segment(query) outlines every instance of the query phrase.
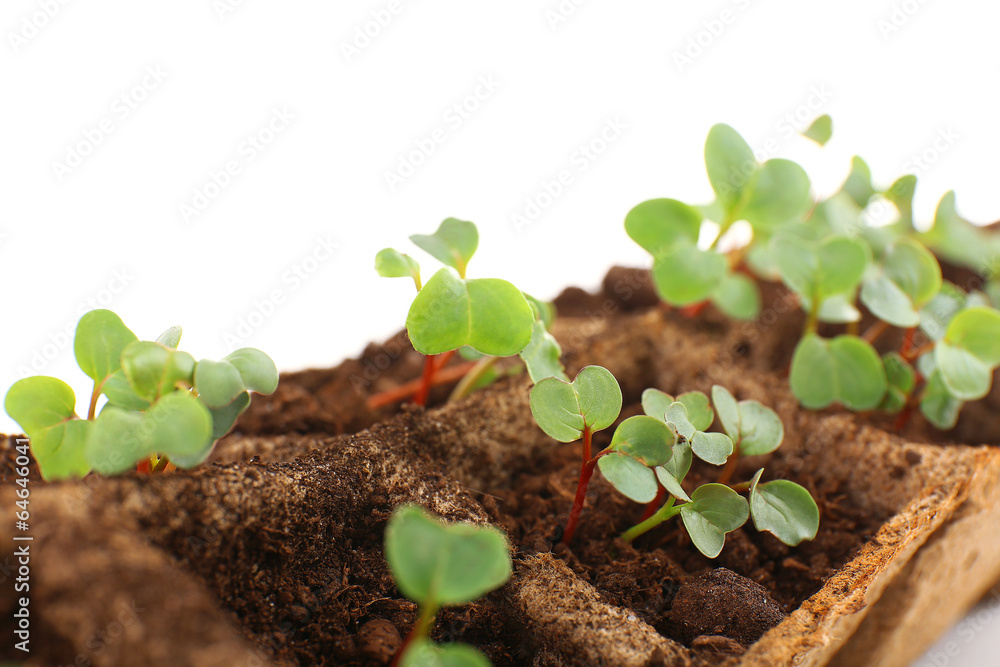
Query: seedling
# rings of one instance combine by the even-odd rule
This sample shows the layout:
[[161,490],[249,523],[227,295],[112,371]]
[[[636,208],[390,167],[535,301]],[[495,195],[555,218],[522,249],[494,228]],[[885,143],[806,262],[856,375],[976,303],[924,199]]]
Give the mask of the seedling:
[[406,667],[484,667],[490,664],[489,660],[473,647],[462,644],[437,645],[428,638],[436,613],[441,606],[466,604],[501,586],[510,578],[512,569],[508,542],[501,532],[491,527],[462,523],[446,524],[431,516],[419,506],[409,505],[398,508],[393,514],[385,531],[385,555],[399,590],[408,598],[419,604],[419,617],[391,664]]
[[[390,248],[383,249],[376,257],[376,269],[383,277],[410,277],[418,290],[406,319],[406,328],[414,349],[426,356],[423,377],[414,399],[416,403],[424,405],[436,374],[459,348],[467,348],[487,357],[505,357],[520,353],[533,379],[555,375],[564,377],[558,360],[560,352],[557,342],[546,331],[546,310],[541,303],[525,295],[509,282],[498,279],[466,279],[467,266],[478,246],[478,232],[474,223],[448,218],[433,235],[414,235],[409,238],[419,247],[446,265],[423,284],[418,263],[410,257]],[[495,362],[486,358],[477,369],[477,374]]]
[[[624,533],[621,538],[629,542],[678,514],[694,545],[707,557],[713,558],[721,554],[726,534],[741,527],[751,515],[757,530],[770,532],[791,547],[815,537],[819,523],[819,510],[808,492],[798,484],[785,480],[760,483],[763,468],[749,482],[728,486],[739,455],[762,455],[774,451],[781,443],[784,433],[781,421],[773,411],[756,401],[737,401],[726,389],[717,385],[712,388],[712,399],[725,433],[709,433],[702,431],[713,423],[715,414],[705,394],[693,391],[675,398],[658,390],[648,389],[643,395],[643,407],[648,416],[665,424],[674,437],[669,460],[657,465],[647,474],[634,474],[629,478],[607,478],[619,491],[634,500],[647,502],[648,478],[654,474],[669,496],[665,504],[641,522]],[[693,462],[693,455],[713,465],[726,465],[717,483],[705,483],[689,495],[681,485]],[[749,491],[749,502],[737,492]],[[640,497],[635,492],[638,488],[647,492]]]
[[[5,399],[5,411],[23,427],[43,478],[54,479],[85,476],[92,469],[102,474],[118,474],[139,463],[140,470],[159,471],[170,465],[188,469],[206,460],[215,442],[228,432],[250,402],[250,391],[267,394],[274,392],[279,378],[273,361],[259,349],[239,348],[221,361],[200,360],[176,349],[181,337],[181,327],[171,327],[155,341],[140,341],[111,310],[95,310],[82,315],[77,327],[73,348],[79,366],[94,382],[86,419],[77,417],[75,393],[67,384],[53,377],[39,376],[22,379],[12,386]],[[98,415],[97,406],[102,394],[108,399]]]

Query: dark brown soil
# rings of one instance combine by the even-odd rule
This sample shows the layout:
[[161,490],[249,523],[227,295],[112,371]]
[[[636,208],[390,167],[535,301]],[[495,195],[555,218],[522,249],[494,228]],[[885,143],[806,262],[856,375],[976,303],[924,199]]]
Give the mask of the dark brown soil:
[[[550,442],[526,417],[528,382],[514,376],[439,414],[408,406],[367,409],[368,396],[418,377],[422,361],[401,334],[334,369],[284,374],[275,395],[257,398],[236,432],[219,443],[211,465],[190,473],[105,480],[93,477],[77,485],[34,485],[33,512],[45,519],[37,548],[72,555],[92,564],[93,577],[83,581],[43,562],[37,575],[42,583],[35,607],[49,610],[37,630],[35,664],[71,664],[86,641],[100,634],[99,646],[84,655],[95,664],[185,664],[175,653],[168,661],[161,644],[147,640],[148,654],[136,654],[132,643],[110,637],[107,599],[139,601],[143,628],[160,628],[164,637],[191,637],[170,645],[175,652],[212,644],[213,655],[185,655],[192,664],[252,664],[251,658],[292,665],[385,665],[416,617],[416,606],[398,594],[381,553],[382,535],[393,506],[417,501],[452,519],[489,521],[507,530],[515,550],[515,582],[473,604],[441,611],[433,638],[469,642],[486,652],[496,665],[550,664],[527,626],[520,572],[538,568],[559,581],[559,560],[597,589],[600,603],[622,608],[689,649],[691,664],[714,664],[739,652],[815,592],[836,569],[852,558],[894,509],[861,502],[844,488],[844,479],[782,454],[740,463],[741,480],[766,464],[765,479],[788,475],[812,491],[822,510],[818,539],[793,548],[746,527],[731,533],[719,559],[704,559],[675,525],[664,525],[628,545],[612,538],[639,520],[643,508],[617,494],[598,474],[591,483],[582,524],[570,549],[558,544],[580,466],[578,446]],[[731,324],[709,309],[693,320],[663,309],[660,316],[687,339],[713,341],[711,351],[677,339],[677,368],[649,363],[650,349],[618,350],[608,320],[660,307],[643,271],[616,269],[609,274],[599,296],[569,289],[556,301],[561,315],[578,317],[572,329],[558,332],[570,372],[605,359],[622,383],[626,406],[621,418],[638,413],[639,392],[650,385],[675,393],[717,378],[760,376],[760,384],[734,388],[740,397],[771,398],[786,424],[786,441],[814,437],[824,413],[800,415],[773,373],[786,367],[802,322],[781,288],[767,286],[765,313],[757,323]],[[995,416],[968,407],[959,429],[985,443],[1000,438]],[[164,608],[145,601],[143,592],[178,565],[170,584],[182,594],[183,608]],[[947,442],[956,433],[939,435],[916,417],[904,433],[913,441]],[[692,486],[715,479],[717,469],[701,464],[688,476]],[[131,555],[126,571],[110,569],[107,550]],[[3,481],[10,484],[11,440],[0,454]],[[898,462],[879,462],[904,470],[921,462],[901,453]],[[8,620],[15,601],[5,594],[0,611]],[[606,445],[613,428],[596,435],[595,446]],[[449,387],[438,387],[431,403],[445,399]],[[233,622],[241,634],[228,631],[219,618]],[[23,658],[7,650],[1,658]]]

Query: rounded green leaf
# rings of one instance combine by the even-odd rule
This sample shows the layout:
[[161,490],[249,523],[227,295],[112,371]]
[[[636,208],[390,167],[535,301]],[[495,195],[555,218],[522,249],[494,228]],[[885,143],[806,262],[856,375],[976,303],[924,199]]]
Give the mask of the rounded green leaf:
[[685,406],[688,418],[695,429],[699,431],[703,431],[709,428],[714,420],[714,414],[707,395],[699,391],[690,391],[679,395],[676,400]]
[[121,355],[126,346],[137,340],[135,334],[126,327],[119,316],[109,310],[98,309],[90,311],[84,314],[77,325],[74,346],[75,357],[81,369],[98,384],[103,383],[107,377],[119,369]]
[[747,187],[749,191],[746,203],[740,211],[740,216],[750,222],[755,231],[766,233],[781,225],[800,219],[812,206],[810,195],[810,181],[802,167],[792,161],[781,159],[771,159],[762,165],[753,175]]
[[690,502],[691,498],[686,493],[681,485],[683,479],[683,475],[679,475],[670,469],[669,464],[678,459],[678,449],[682,448],[686,448],[688,464],[689,468],[691,460],[690,443],[678,443],[674,449],[674,454],[666,466],[659,466],[654,469],[657,478],[662,486],[673,496],[684,501]]
[[991,368],[1000,364],[1000,311],[984,306],[977,306],[960,311],[948,324],[944,339],[950,345],[967,351]]
[[409,237],[413,243],[441,262],[456,269],[464,279],[466,266],[478,247],[478,232],[474,223],[453,218],[448,218],[442,222],[433,235],[413,235]]
[[[826,297],[822,300],[818,314],[818,318],[820,322],[843,323],[860,321],[861,313],[854,305],[854,295],[839,294]],[[810,304],[808,299],[802,298],[803,309],[808,309]]]
[[142,413],[129,411],[108,404],[101,412],[94,422],[86,447],[86,458],[90,466],[99,473],[105,475],[119,474],[131,469],[139,462],[155,453],[150,437],[151,423],[149,428],[144,428],[144,417]]
[[191,384],[195,365],[194,358],[188,353],[170,349],[158,343],[149,341],[136,341],[126,346],[121,356],[121,366],[125,376],[136,395],[145,400],[152,401],[163,394],[173,391],[178,383]]
[[553,303],[540,300],[527,293],[522,294],[528,302],[532,309],[535,319],[543,325],[546,330],[550,329],[556,316],[556,309]]
[[819,271],[819,258],[815,247],[811,242],[793,235],[785,233],[775,236],[770,243],[771,257],[775,264],[784,283],[793,291],[800,295],[812,298],[816,290],[816,284]]
[[946,341],[940,341],[935,345],[934,352],[936,366],[941,377],[950,394],[959,399],[966,400],[977,400],[986,396],[990,390],[992,378],[992,368],[968,351],[950,344]]
[[692,501],[680,507],[681,518],[695,546],[705,555],[710,558],[716,558],[723,548],[726,534],[742,526],[749,516],[749,508],[746,500],[726,485],[712,483],[701,486],[691,494]]
[[740,421],[740,450],[742,455],[752,456],[767,454],[775,450],[781,445],[784,435],[783,424],[777,414],[771,409],[754,400],[739,401]]
[[167,394],[155,402],[145,414],[143,428],[148,433],[149,443],[153,452],[165,455],[178,467],[187,468],[200,464],[210,453],[213,441],[213,425],[212,414],[203,402],[187,391],[175,391]]
[[426,639],[421,639],[411,644],[402,658],[399,667],[491,667],[490,661],[477,649],[468,645],[457,643],[438,645]]
[[425,605],[437,606],[467,603],[504,584],[511,576],[511,563],[507,539],[497,530],[488,526],[478,526],[468,523],[445,524],[417,506],[410,505],[397,508],[390,519],[385,532],[385,555],[399,590],[408,598]]
[[913,225],[912,208],[912,201],[914,196],[917,179],[915,175],[911,174],[907,174],[897,179],[885,192],[884,196],[896,206],[900,213],[900,221],[908,228],[912,229]]
[[580,370],[572,384],[578,398],[580,411],[585,421],[594,431],[603,429],[608,427],[617,419],[622,407],[622,395],[618,382],[608,370],[600,366],[590,365]]
[[32,437],[33,433],[52,427],[75,417],[75,394],[70,386],[57,378],[45,376],[34,376],[19,380],[10,388],[5,398],[5,409],[9,416],[17,422],[28,436]]
[[950,282],[943,282],[941,291],[930,300],[920,311],[920,329],[936,342],[944,338],[948,325],[955,316],[959,312],[965,307],[967,299],[966,293]]
[[279,378],[276,367],[272,359],[266,353],[254,348],[240,348],[223,358],[236,367],[241,377],[245,388],[261,394],[271,394],[276,390]]
[[468,345],[480,352],[495,356],[508,356],[519,353],[530,341],[535,319],[531,307],[521,292],[509,282],[497,279],[462,280],[449,269],[440,269],[418,293],[410,307],[406,325],[412,345],[423,354],[437,354]]
[[698,240],[703,217],[700,211],[682,202],[672,199],[655,199],[641,203],[630,210],[625,219],[625,229],[631,239],[654,256],[669,249],[679,241],[685,241],[696,244]]
[[739,440],[741,428],[739,407],[737,401],[727,389],[719,385],[713,385],[712,390],[712,401],[718,414],[721,423],[726,433],[735,441]]
[[530,396],[530,405],[534,418],[541,428],[551,437],[562,442],[571,442],[580,438],[585,427],[589,427],[593,431],[601,430],[611,425],[618,417],[622,404],[621,390],[612,374],[601,366],[587,366],[582,369],[571,384],[553,377],[541,380],[533,387]]
[[107,378],[101,388],[103,394],[108,397],[108,405],[131,411],[143,411],[149,407],[150,402],[137,394],[132,388],[124,374],[124,370],[120,369]]
[[859,238],[851,238],[844,236],[835,236],[827,239],[818,247],[819,271],[816,280],[818,292],[821,297],[852,291],[859,284],[870,261],[870,251],[866,243]]
[[734,449],[733,441],[726,435],[721,433],[706,433],[701,431],[694,433],[690,441],[692,452],[701,459],[713,465],[723,465],[733,453]]
[[921,401],[921,413],[936,427],[943,430],[952,429],[956,424],[963,402],[951,394],[938,370],[930,374]]
[[880,404],[888,386],[881,360],[872,346],[857,336],[843,335],[827,341],[815,334],[806,334],[797,346],[792,361],[790,372],[790,384],[792,391],[804,407],[821,410],[837,400],[851,410],[866,410],[874,408]]
[[240,415],[249,407],[251,400],[249,393],[245,391],[238,395],[229,405],[221,408],[209,409],[212,417],[212,439],[217,440],[221,438],[229,432]]
[[555,338],[549,334],[541,320],[536,320],[534,323],[530,342],[519,354],[527,369],[532,382],[536,383],[545,378],[552,377],[568,382],[568,378],[560,360],[561,354],[561,348]]
[[665,421],[665,416],[668,408],[674,402],[674,398],[670,395],[660,390],[653,388],[648,388],[642,392],[641,403],[645,414],[660,420]]
[[726,124],[716,124],[710,130],[707,137],[704,150],[707,174],[711,185],[724,209],[728,212],[734,211],[740,201],[743,190],[750,177],[758,167],[752,150],[736,130]]
[[860,298],[862,302],[876,317],[894,326],[905,328],[916,327],[920,320],[920,316],[911,299],[903,290],[885,274],[879,273],[874,275],[863,283],[860,293]]
[[675,440],[673,432],[663,421],[646,415],[637,415],[624,420],[615,431],[609,449],[625,453],[633,457],[646,466],[658,466],[669,460]]
[[676,401],[667,408],[664,421],[669,425],[672,425],[677,434],[689,440],[694,434],[696,430],[692,423],[689,420],[686,407],[681,403]]
[[786,545],[795,546],[806,540],[814,539],[818,531],[820,516],[818,506],[805,488],[789,480],[776,480],[759,485],[763,469],[756,473],[751,484],[750,495],[750,510],[756,530],[770,532]]
[[761,307],[761,294],[756,282],[747,275],[737,272],[727,274],[716,287],[710,297],[713,304],[728,317],[739,320],[751,320],[759,314]]
[[93,422],[81,419],[72,419],[29,435],[31,451],[35,458],[42,476],[45,480],[53,480],[82,477],[90,471],[91,467],[86,459],[86,445]]
[[866,207],[871,197],[875,195],[875,191],[872,185],[871,173],[867,164],[858,156],[852,157],[852,168],[841,190],[849,195],[858,207],[862,209]]
[[169,348],[176,349],[178,346],[181,339],[183,330],[181,326],[177,325],[173,325],[166,330],[154,341]]
[[941,268],[935,256],[925,247],[917,241],[908,237],[901,237],[886,249],[884,261],[885,274],[908,295],[917,310],[927,303],[940,291],[942,284]]
[[806,130],[802,132],[802,135],[814,141],[821,146],[824,146],[832,136],[832,119],[828,114],[824,114],[815,119]]
[[246,389],[240,372],[235,365],[227,361],[215,361],[204,359],[198,362],[194,371],[194,387],[204,405],[210,408],[220,408],[228,405],[242,392]]
[[598,466],[606,480],[621,493],[635,502],[648,503],[655,499],[658,489],[656,476],[651,468],[629,455],[621,452],[612,452],[601,457],[598,462]]
[[412,278],[418,290],[421,288],[419,263],[411,257],[392,248],[385,248],[378,252],[375,259],[375,270],[381,277],[408,277]]
[[653,280],[660,297],[670,305],[683,306],[702,301],[708,298],[724,278],[728,269],[728,262],[724,256],[716,252],[702,250],[692,243],[686,242],[677,244],[654,258],[653,273]]

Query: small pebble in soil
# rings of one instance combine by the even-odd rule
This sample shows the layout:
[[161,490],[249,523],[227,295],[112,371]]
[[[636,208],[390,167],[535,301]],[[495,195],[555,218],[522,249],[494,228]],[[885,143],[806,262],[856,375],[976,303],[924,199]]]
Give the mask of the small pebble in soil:
[[288,613],[292,621],[296,623],[304,623],[309,617],[309,612],[305,607],[298,605],[292,605],[288,607]]
[[385,619],[373,619],[360,626],[356,638],[360,654],[364,657],[382,664],[388,664],[391,660],[401,645],[401,637],[395,625]]
[[719,635],[733,639],[746,646],[754,643],[765,632],[779,623],[786,616],[764,587],[725,568],[719,568],[694,577],[681,586],[673,601],[669,617],[685,643],[689,644],[700,635]]

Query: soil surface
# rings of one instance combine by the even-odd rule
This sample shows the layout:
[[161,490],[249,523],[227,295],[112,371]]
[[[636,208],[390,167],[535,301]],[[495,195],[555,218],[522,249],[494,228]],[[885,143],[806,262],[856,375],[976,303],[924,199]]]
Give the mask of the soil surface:
[[[529,381],[522,375],[507,376],[466,400],[434,412],[400,402],[372,410],[366,403],[371,396],[419,377],[422,363],[402,333],[335,368],[284,374],[274,396],[258,397],[235,431],[218,444],[210,464],[192,472],[50,485],[34,477],[33,514],[41,517],[37,547],[72,555],[90,568],[86,581],[42,563],[36,609],[48,609],[36,629],[36,664],[141,664],[210,664],[387,665],[416,616],[416,605],[398,594],[382,555],[382,535],[393,506],[418,501],[447,518],[491,522],[509,534],[515,557],[515,581],[475,603],[442,610],[433,631],[434,640],[472,642],[497,665],[598,664],[600,657],[572,662],[547,654],[549,645],[525,629],[539,612],[531,598],[563,587],[598,619],[624,613],[620,623],[646,622],[665,639],[655,652],[665,664],[721,664],[744,650],[821,588],[831,575],[854,556],[898,507],[880,505],[848,488],[850,478],[801,459],[802,443],[892,437],[877,430],[892,425],[880,417],[851,418],[835,411],[799,412],[782,379],[803,322],[782,287],[765,286],[765,311],[756,322],[734,325],[709,308],[693,319],[661,307],[644,271],[614,268],[597,295],[570,288],[555,301],[566,324],[555,327],[570,374],[590,362],[609,366],[622,383],[625,401],[621,419],[640,413],[639,394],[650,385],[674,393],[720,381],[742,398],[757,398],[779,410],[791,451],[740,462],[740,481],[765,466],[764,480],[788,476],[811,490],[822,511],[818,538],[793,549],[748,525],[730,534],[720,558],[705,559],[672,522],[659,527],[629,545],[613,538],[639,520],[644,508],[621,496],[595,474],[577,535],[569,548],[558,543],[580,472],[580,446],[549,441],[526,416]],[[967,405],[957,430],[939,434],[915,414],[900,435],[913,442],[997,442],[998,391],[978,405]],[[212,651],[176,657],[187,648],[145,636],[146,655],[134,652],[136,629],[172,626],[188,647],[212,646]],[[156,607],[143,593],[168,573],[183,608]],[[665,343],[632,335],[637,316],[655,317],[674,336]],[[900,448],[899,457],[877,463],[904,485],[908,468],[921,465],[920,455]],[[718,468],[697,463],[684,486],[692,487],[717,478]],[[12,437],[0,453],[3,487],[12,484]],[[108,594],[88,605],[96,586],[112,591],[116,609],[107,611]],[[443,385],[433,391],[430,408],[443,402],[451,387]],[[111,565],[108,549],[127,556],[128,568]],[[608,444],[613,427],[595,435],[595,449]],[[5,594],[0,603],[8,620],[15,601]],[[134,624],[126,625],[129,605],[136,607]],[[877,427],[860,432],[857,421]]]

